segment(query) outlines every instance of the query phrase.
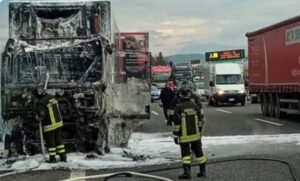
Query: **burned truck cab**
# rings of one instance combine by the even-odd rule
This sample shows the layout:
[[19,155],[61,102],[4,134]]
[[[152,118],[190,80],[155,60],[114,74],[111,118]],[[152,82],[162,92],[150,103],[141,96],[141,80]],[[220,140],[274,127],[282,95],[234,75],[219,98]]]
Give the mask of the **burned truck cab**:
[[110,2],[80,2],[73,3],[59,2],[54,3],[28,2],[15,2],[9,4],[9,39],[2,54],[1,69],[1,101],[2,115],[7,129],[6,148],[12,152],[12,146],[17,153],[27,152],[29,154],[34,154],[39,151],[39,137],[38,122],[34,119],[33,108],[35,101],[31,91],[41,84],[46,88],[47,93],[56,96],[63,117],[64,127],[62,135],[64,143],[71,149],[82,151],[88,151],[85,144],[91,139],[94,145],[99,139],[99,135],[106,134],[107,128],[104,116],[104,92],[111,70],[106,69],[114,57],[110,43],[113,38],[111,23]]

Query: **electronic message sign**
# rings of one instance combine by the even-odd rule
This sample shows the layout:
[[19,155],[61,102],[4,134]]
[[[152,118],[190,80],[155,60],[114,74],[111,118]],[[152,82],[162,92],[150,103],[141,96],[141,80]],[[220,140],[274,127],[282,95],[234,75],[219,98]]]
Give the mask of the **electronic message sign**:
[[207,62],[214,61],[218,61],[240,59],[245,58],[245,53],[243,49],[239,49],[237,50],[231,50],[223,51],[209,52],[205,53],[206,59]]

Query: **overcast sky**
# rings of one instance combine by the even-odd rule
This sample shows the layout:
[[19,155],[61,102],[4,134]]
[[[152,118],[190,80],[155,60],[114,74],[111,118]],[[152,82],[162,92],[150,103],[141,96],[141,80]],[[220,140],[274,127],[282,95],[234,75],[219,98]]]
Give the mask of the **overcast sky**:
[[[112,0],[113,13],[121,31],[148,31],[150,34],[150,50],[155,54],[161,51],[165,55],[169,55],[181,53],[203,53],[207,51],[211,51],[234,48],[246,48],[247,44],[245,33],[251,31],[256,30],[263,27],[295,16],[300,15],[300,0],[232,0]],[[0,40],[2,44],[6,41],[8,33],[7,31],[8,15],[7,7],[9,0],[2,0],[0,7]]]

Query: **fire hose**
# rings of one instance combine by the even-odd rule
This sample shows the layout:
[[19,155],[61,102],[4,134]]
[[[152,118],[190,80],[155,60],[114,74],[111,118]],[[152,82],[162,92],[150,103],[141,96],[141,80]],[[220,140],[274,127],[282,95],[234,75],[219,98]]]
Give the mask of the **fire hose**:
[[[172,167],[164,168],[143,171],[143,173],[130,172],[121,172],[113,173],[98,175],[82,177],[75,178],[63,180],[64,181],[74,181],[86,179],[101,178],[105,178],[103,179],[107,181],[110,177],[111,178],[119,176],[127,176],[125,177],[137,176],[159,180],[166,181],[171,181],[171,179],[166,178],[152,175],[148,175],[147,173],[160,172],[173,170],[182,168],[182,166],[176,166]],[[292,176],[293,181],[299,181],[296,174],[294,167],[288,162],[280,159],[266,158],[257,158],[251,157],[253,158],[232,158],[219,160],[215,161],[211,161],[207,163],[208,165],[213,164],[224,163],[228,162],[241,161],[270,161],[282,163],[288,166]],[[32,171],[37,168],[40,166],[38,166],[33,168],[21,171],[16,171],[10,172],[0,175],[0,178],[6,177],[8,176],[26,172]],[[195,166],[197,165],[192,165]]]
[[78,181],[87,179],[104,178],[104,181],[106,181],[111,178],[113,178],[119,176],[123,176],[128,177],[137,176],[147,178],[163,181],[173,181],[170,179],[153,175],[146,174],[134,172],[126,171],[125,172],[121,172],[105,174],[97,175],[82,177],[75,178],[63,180],[61,181]]

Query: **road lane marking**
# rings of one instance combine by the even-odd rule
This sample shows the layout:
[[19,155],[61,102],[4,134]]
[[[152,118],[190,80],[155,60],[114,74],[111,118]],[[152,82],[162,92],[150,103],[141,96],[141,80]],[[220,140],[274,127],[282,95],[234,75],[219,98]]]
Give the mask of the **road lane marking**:
[[155,111],[150,111],[155,115],[159,115],[160,114]]
[[231,114],[232,114],[232,112],[221,109],[216,109],[217,111],[226,113]]
[[257,118],[254,120],[258,121],[271,124],[279,126],[283,126],[283,124],[281,124],[269,121]]
[[[86,176],[86,174],[85,170],[71,170],[70,177],[70,179],[72,179],[84,177]],[[80,181],[85,181],[85,179],[81,179]]]
[[[81,178],[86,176],[86,174],[85,170],[71,170],[70,177],[70,179]],[[81,179],[80,181],[85,181],[85,179]]]

